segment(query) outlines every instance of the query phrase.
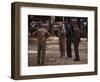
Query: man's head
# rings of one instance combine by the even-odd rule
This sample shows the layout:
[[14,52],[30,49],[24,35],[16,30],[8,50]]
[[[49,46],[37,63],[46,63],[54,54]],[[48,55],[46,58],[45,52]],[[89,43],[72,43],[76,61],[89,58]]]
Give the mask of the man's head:
[[48,28],[48,24],[47,23],[43,23],[40,25],[40,29],[41,28],[47,29]]
[[63,27],[63,22],[58,22],[58,25],[61,27]]
[[67,17],[64,21],[64,24],[68,24],[69,23]]
[[77,19],[76,18],[72,18],[71,21],[72,26],[73,25],[77,24]]

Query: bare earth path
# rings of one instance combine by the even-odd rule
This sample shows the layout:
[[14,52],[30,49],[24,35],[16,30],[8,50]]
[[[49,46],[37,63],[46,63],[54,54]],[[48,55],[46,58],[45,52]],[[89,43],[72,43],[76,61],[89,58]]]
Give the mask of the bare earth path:
[[[79,47],[80,61],[73,61],[75,54],[74,56],[74,52],[73,43],[72,46],[72,59],[68,58],[67,59],[67,55],[66,53],[65,57],[61,58],[60,57],[59,42],[57,37],[51,37],[51,39],[47,40],[46,51],[46,58],[45,65],[66,65],[81,64],[87,64],[88,59],[87,56],[87,40],[82,39],[80,43]],[[28,66],[38,66],[37,61],[37,43],[36,39],[32,38],[29,38],[28,43],[29,47],[28,48]]]

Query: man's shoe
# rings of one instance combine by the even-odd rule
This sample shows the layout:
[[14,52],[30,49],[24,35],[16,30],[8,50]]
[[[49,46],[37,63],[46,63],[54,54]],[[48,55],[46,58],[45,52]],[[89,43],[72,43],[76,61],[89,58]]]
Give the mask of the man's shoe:
[[73,56],[68,56],[66,57],[71,59],[72,57]]
[[65,56],[60,56],[62,58]]
[[80,61],[80,59],[74,59],[74,61]]

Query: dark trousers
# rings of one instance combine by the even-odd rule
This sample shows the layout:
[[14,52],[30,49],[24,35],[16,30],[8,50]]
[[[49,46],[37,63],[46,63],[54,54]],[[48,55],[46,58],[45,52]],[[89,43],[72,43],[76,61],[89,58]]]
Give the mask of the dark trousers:
[[45,54],[46,44],[38,44],[38,48],[37,59],[37,63],[40,64],[44,64],[45,58]]
[[59,42],[60,48],[61,57],[65,56],[65,39],[61,38],[59,38]]
[[67,57],[72,57],[72,56],[71,43],[72,43],[70,39],[67,39],[66,41],[66,45]]
[[75,31],[74,29],[73,35],[73,39],[74,49],[75,55],[75,59],[79,60],[80,59],[79,54],[79,49],[78,51],[80,39],[80,31],[81,30],[77,29]]
[[73,41],[74,46],[75,58],[76,59],[81,59],[79,57],[79,53],[78,49],[79,45],[79,39],[78,41],[76,40]]

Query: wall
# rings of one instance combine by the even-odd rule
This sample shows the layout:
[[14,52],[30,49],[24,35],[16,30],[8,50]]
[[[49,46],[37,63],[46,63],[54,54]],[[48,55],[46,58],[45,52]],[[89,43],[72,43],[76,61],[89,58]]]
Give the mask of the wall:
[[[0,82],[17,82],[14,80],[10,79],[10,73],[11,67],[10,69],[11,63],[10,59],[11,61],[11,2],[18,1],[32,2],[43,3],[61,4],[75,5],[79,5],[94,6],[98,6],[99,11],[100,9],[100,1],[98,0],[1,0],[0,5],[0,11],[1,9],[0,16]],[[71,81],[70,82],[76,81],[77,82],[83,81],[82,82],[88,81],[86,82],[91,81],[99,82],[100,80],[99,81],[100,77],[100,72],[99,70],[99,75],[95,76],[96,75],[92,76],[87,76],[71,77],[56,78],[50,79],[44,79],[32,80],[28,80],[29,82],[33,82],[33,81],[37,82],[41,81],[48,82],[55,81],[62,82],[60,81],[64,82],[67,81],[67,82]],[[98,12],[98,22],[100,22],[100,12]],[[100,62],[99,58],[100,58],[100,51],[98,50],[99,52],[98,53],[99,56],[98,57],[98,62]],[[98,36],[100,33],[100,29],[98,28]],[[100,48],[100,43],[98,43],[98,49]],[[27,80],[23,80],[22,82],[27,82]],[[98,68],[99,67],[98,69],[100,69],[100,64],[99,64]],[[98,38],[98,42],[100,41],[100,38]],[[97,26],[99,27],[100,25]]]

